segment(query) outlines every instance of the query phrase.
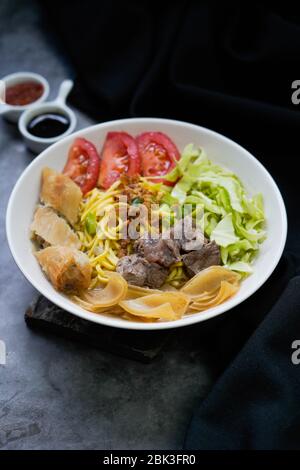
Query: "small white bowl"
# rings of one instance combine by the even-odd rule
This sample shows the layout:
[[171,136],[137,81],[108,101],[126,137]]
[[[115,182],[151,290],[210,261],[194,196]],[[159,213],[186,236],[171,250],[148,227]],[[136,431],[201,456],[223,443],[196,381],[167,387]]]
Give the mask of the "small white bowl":
[[42,76],[38,74],[29,72],[18,72],[6,76],[1,79],[4,83],[6,88],[27,81],[31,81],[39,83],[43,86],[43,93],[40,98],[33,102],[27,105],[21,106],[10,105],[5,103],[0,106],[0,114],[4,116],[8,121],[13,122],[17,122],[21,114],[25,111],[33,106],[46,100],[49,94],[49,84],[47,80]]
[[[18,127],[26,145],[32,152],[39,153],[51,145],[72,133],[76,129],[77,120],[74,112],[64,103],[73,86],[73,80],[64,80],[61,85],[56,99],[45,103],[35,105],[23,113],[19,120]],[[42,114],[46,114],[47,113],[57,113],[65,115],[69,120],[70,123],[68,129],[63,133],[51,138],[43,138],[35,136],[28,131],[27,127],[31,120],[35,117]]]
[[[20,269],[31,284],[53,303],[77,316],[96,323],[127,329],[146,330],[153,330],[180,327],[203,321],[214,317],[233,308],[251,296],[269,277],[275,268],[282,254],[287,234],[287,218],[283,200],[275,181],[259,161],[245,149],[230,139],[209,129],[184,122],[166,119],[146,118],[133,118],[102,123],[79,131],[53,145],[32,161],[20,177],[11,193],[6,216],[6,226],[8,242],[13,256]],[[42,271],[33,253],[33,245],[29,238],[30,226],[36,205],[39,199],[41,172],[46,165],[61,172],[66,162],[69,148],[77,136],[88,139],[100,150],[109,131],[124,131],[134,136],[144,131],[160,131],[166,133],[182,151],[185,145],[192,142],[205,148],[211,160],[230,169],[240,177],[250,195],[260,192],[263,194],[265,211],[267,222],[267,237],[261,247],[253,268],[253,274],[243,281],[236,295],[222,304],[202,312],[191,314],[174,321],[162,321],[154,323],[145,323],[134,321],[127,321],[117,316],[108,316],[90,313],[74,303],[66,296],[55,290]]]

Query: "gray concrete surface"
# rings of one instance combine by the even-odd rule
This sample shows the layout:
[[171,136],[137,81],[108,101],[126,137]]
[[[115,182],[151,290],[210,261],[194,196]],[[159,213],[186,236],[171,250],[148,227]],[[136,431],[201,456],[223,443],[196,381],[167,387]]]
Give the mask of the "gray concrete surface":
[[[13,261],[7,245],[5,233],[5,214],[9,195],[17,179],[33,157],[24,147],[15,126],[0,120],[0,215],[1,219],[0,254],[0,340],[5,341],[7,350],[6,366],[0,365],[0,449],[177,449],[181,447],[188,422],[193,408],[201,396],[205,395],[211,383],[211,378],[204,363],[201,350],[195,342],[184,341],[184,335],[175,335],[161,358],[149,365],[145,365],[96,350],[59,338],[32,331],[25,326],[23,313],[35,294],[33,287],[25,280]],[[19,70],[32,70],[43,74],[49,79],[53,97],[62,79],[72,76],[72,71],[53,45],[52,40],[42,31],[39,11],[35,3],[23,0],[1,0],[0,8],[0,76]],[[92,121],[76,111],[79,119],[79,127],[88,126]]]

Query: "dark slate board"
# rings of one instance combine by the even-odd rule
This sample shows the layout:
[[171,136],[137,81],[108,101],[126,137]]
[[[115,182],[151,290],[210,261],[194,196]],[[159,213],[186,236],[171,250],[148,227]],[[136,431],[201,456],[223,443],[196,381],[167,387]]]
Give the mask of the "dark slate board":
[[77,317],[61,309],[42,296],[38,296],[27,309],[25,313],[25,318],[26,324],[30,327],[59,335],[73,340],[82,342],[90,346],[122,356],[146,363],[151,362],[160,354],[170,335],[170,330],[143,332],[145,331],[126,330],[99,325]]

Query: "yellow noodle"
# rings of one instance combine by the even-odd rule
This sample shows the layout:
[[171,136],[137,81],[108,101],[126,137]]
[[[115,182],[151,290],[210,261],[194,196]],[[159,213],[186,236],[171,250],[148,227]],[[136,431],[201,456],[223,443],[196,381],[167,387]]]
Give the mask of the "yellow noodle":
[[[117,214],[120,207],[125,209],[129,207],[128,202],[119,201],[118,197],[121,193],[119,186],[121,181],[117,181],[106,191],[102,191],[97,188],[95,188],[86,195],[80,206],[80,221],[76,227],[78,236],[81,243],[81,250],[86,253],[89,258],[93,270],[90,288],[95,287],[98,283],[107,280],[103,270],[115,271],[119,259],[118,254],[120,247],[120,238],[125,222],[120,217],[116,217],[116,226],[111,227],[113,211]],[[170,269],[167,281],[170,285],[177,288],[182,286],[186,279],[182,263],[182,261],[173,265]],[[91,213],[96,217],[97,227],[96,235],[90,235],[87,230],[86,225],[86,218]],[[156,233],[156,228],[151,226],[148,221],[143,221],[140,227],[141,234],[147,229],[152,233]],[[153,184],[153,190],[158,192],[161,186]],[[128,249],[129,254],[132,248],[129,244]]]
[[171,280],[171,285],[176,288],[179,288],[180,287],[182,283],[178,280],[173,280],[172,282]]
[[97,264],[96,268],[97,276],[99,281],[102,282],[107,282],[108,280],[107,276],[99,264],[98,266]]
[[105,259],[107,255],[108,251],[108,250],[105,249],[101,254],[90,260],[91,264],[93,267],[97,265],[97,264],[101,262],[101,260]]
[[111,240],[111,245],[113,249],[117,250],[119,249],[119,245],[117,241],[113,240]]
[[170,269],[170,272],[166,280],[167,284],[168,283],[175,279],[177,272],[177,268],[175,267]]
[[[120,183],[118,180],[108,191],[101,191],[96,188],[89,192],[81,204],[80,209],[80,221],[76,228],[81,244],[81,250],[87,254],[93,269],[92,280],[89,288],[96,287],[99,282],[108,282],[103,270],[115,271],[118,260],[117,254],[120,248],[119,240],[119,233],[123,226],[121,219],[117,219],[117,226],[114,230],[109,226],[110,218],[110,211],[116,208],[118,202],[114,197],[121,192],[116,189]],[[94,236],[89,234],[85,225],[85,219],[89,213],[95,214],[97,225],[97,232]]]
[[94,277],[93,277],[90,284],[89,289],[92,289],[97,286],[97,285],[99,281],[98,276]]
[[88,201],[84,206],[84,211],[82,215],[81,216],[81,221],[83,221],[86,217],[89,212],[93,212],[100,213],[103,208],[107,206],[107,204],[113,202],[113,197],[111,197],[115,194],[107,194],[103,196],[99,195],[99,196],[91,205]]
[[110,263],[108,259],[104,259],[102,262],[102,266],[108,270],[113,271],[115,270],[116,266],[111,263]]

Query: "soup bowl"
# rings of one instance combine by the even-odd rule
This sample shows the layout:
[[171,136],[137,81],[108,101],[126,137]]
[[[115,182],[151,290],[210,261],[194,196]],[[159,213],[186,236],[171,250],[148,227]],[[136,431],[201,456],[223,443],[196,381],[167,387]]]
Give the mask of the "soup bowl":
[[[29,282],[44,296],[63,309],[79,317],[96,323],[125,329],[152,330],[181,327],[210,319],[227,311],[238,305],[251,296],[269,277],[278,263],[284,248],[287,232],[287,220],[285,206],[279,190],[274,180],[258,159],[232,140],[209,129],[188,123],[173,120],[154,118],[133,118],[102,123],[81,130],[59,141],[42,152],[24,171],[15,185],[9,200],[6,218],[7,237],[10,249],[16,263]],[[152,323],[145,323],[137,321],[129,321],[117,316],[109,316],[89,312],[74,303],[65,295],[55,290],[42,271],[33,253],[34,248],[30,238],[30,226],[36,205],[39,199],[41,172],[46,165],[60,172],[65,165],[69,148],[75,137],[83,137],[91,141],[100,151],[107,133],[111,131],[124,131],[134,135],[147,131],[159,131],[167,134],[176,144],[181,152],[188,142],[204,147],[210,159],[214,162],[231,169],[241,180],[250,196],[261,191],[263,196],[265,209],[267,238],[262,244],[253,265],[253,273],[243,281],[237,294],[222,304],[198,313],[189,314],[175,321],[160,321]]]

